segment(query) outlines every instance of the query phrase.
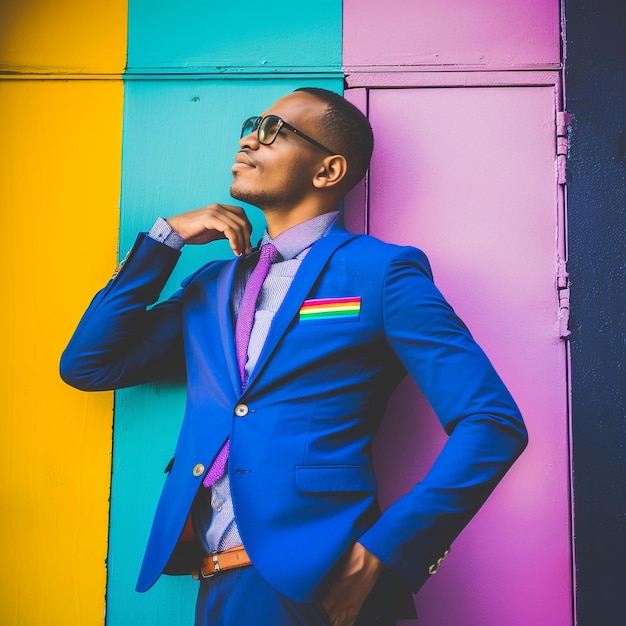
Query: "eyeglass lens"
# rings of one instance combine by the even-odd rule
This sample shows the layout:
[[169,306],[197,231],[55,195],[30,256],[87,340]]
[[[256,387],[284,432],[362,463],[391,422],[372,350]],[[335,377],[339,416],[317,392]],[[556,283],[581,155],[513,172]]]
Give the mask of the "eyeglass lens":
[[258,132],[258,138],[260,143],[263,144],[268,145],[272,143],[276,137],[282,125],[282,121],[278,116],[271,115],[264,118],[259,125]]
[[261,118],[257,116],[251,117],[244,121],[242,125],[241,132],[241,138],[253,132],[258,128]]
[[282,125],[282,121],[278,116],[270,115],[264,118],[258,116],[249,118],[242,124],[241,137],[248,135],[256,130],[259,142],[262,144],[269,145],[274,141]]

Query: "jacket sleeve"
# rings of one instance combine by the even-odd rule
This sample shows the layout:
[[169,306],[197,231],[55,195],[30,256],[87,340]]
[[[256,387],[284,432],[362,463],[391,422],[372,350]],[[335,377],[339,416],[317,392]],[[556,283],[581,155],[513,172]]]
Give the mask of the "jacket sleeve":
[[412,248],[402,248],[388,266],[384,288],[384,324],[388,342],[432,406],[449,438],[434,464],[422,481],[388,508],[374,525],[358,541],[410,584],[414,592],[423,584],[445,556],[451,543],[478,510],[526,445],[527,433],[518,408],[486,356],[433,283],[429,265],[424,253]]
[[61,358],[60,375],[65,382],[79,389],[90,391],[110,390],[134,385],[181,373],[184,367],[180,312],[181,291],[163,303],[148,309],[158,298],[181,253],[151,239],[143,232],[138,237],[133,247],[117,273],[101,291],[97,293],[81,320]]

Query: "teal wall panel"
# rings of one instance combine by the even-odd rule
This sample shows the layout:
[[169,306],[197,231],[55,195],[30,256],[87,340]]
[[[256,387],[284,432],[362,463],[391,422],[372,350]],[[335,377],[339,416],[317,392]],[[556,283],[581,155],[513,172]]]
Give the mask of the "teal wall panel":
[[291,72],[341,70],[341,46],[342,0],[319,0],[315,2],[298,3],[287,0],[272,0],[262,3],[245,0],[129,0],[129,26],[128,71],[141,71],[191,72],[200,68],[210,72],[247,71],[266,73],[277,70]]
[[[127,80],[125,90],[120,245],[121,257],[129,249],[139,231],[149,229],[158,215],[166,217],[215,202],[237,204],[230,197],[231,166],[236,152],[241,124],[245,118],[263,111],[275,100],[296,88],[308,85],[321,86],[341,92],[344,83],[341,78],[231,78],[227,79]],[[163,471],[173,452],[184,409],[184,386],[173,383],[138,387],[116,392],[107,601],[107,623],[111,626],[189,626],[193,621],[193,609],[197,584],[188,577],[179,578],[163,577],[147,594],[137,594],[134,589],[153,514],[165,476]],[[216,242],[207,246],[188,246],[163,294],[167,296],[177,288],[182,278],[202,264],[214,258],[230,258],[232,254],[226,242]],[[253,241],[261,236],[264,226],[262,214],[257,208],[246,207],[254,226]]]

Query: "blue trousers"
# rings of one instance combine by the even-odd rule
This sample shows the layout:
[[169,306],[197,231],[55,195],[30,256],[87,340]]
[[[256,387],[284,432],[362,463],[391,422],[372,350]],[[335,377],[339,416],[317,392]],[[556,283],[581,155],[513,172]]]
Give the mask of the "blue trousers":
[[[320,602],[302,603],[288,598],[279,593],[264,580],[253,566],[249,566],[220,573],[212,578],[201,580],[196,606],[195,626],[331,626],[331,622]],[[355,626],[395,626],[396,620],[375,615],[369,610],[366,602]]]

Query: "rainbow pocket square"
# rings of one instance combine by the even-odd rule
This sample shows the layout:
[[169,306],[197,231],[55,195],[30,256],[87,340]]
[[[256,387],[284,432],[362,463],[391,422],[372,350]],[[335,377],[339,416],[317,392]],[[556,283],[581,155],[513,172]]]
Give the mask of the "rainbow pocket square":
[[355,321],[359,319],[361,307],[361,297],[355,297],[331,298],[326,298],[305,300],[299,311],[299,318],[300,322],[311,321],[331,321],[335,320],[348,321]]

